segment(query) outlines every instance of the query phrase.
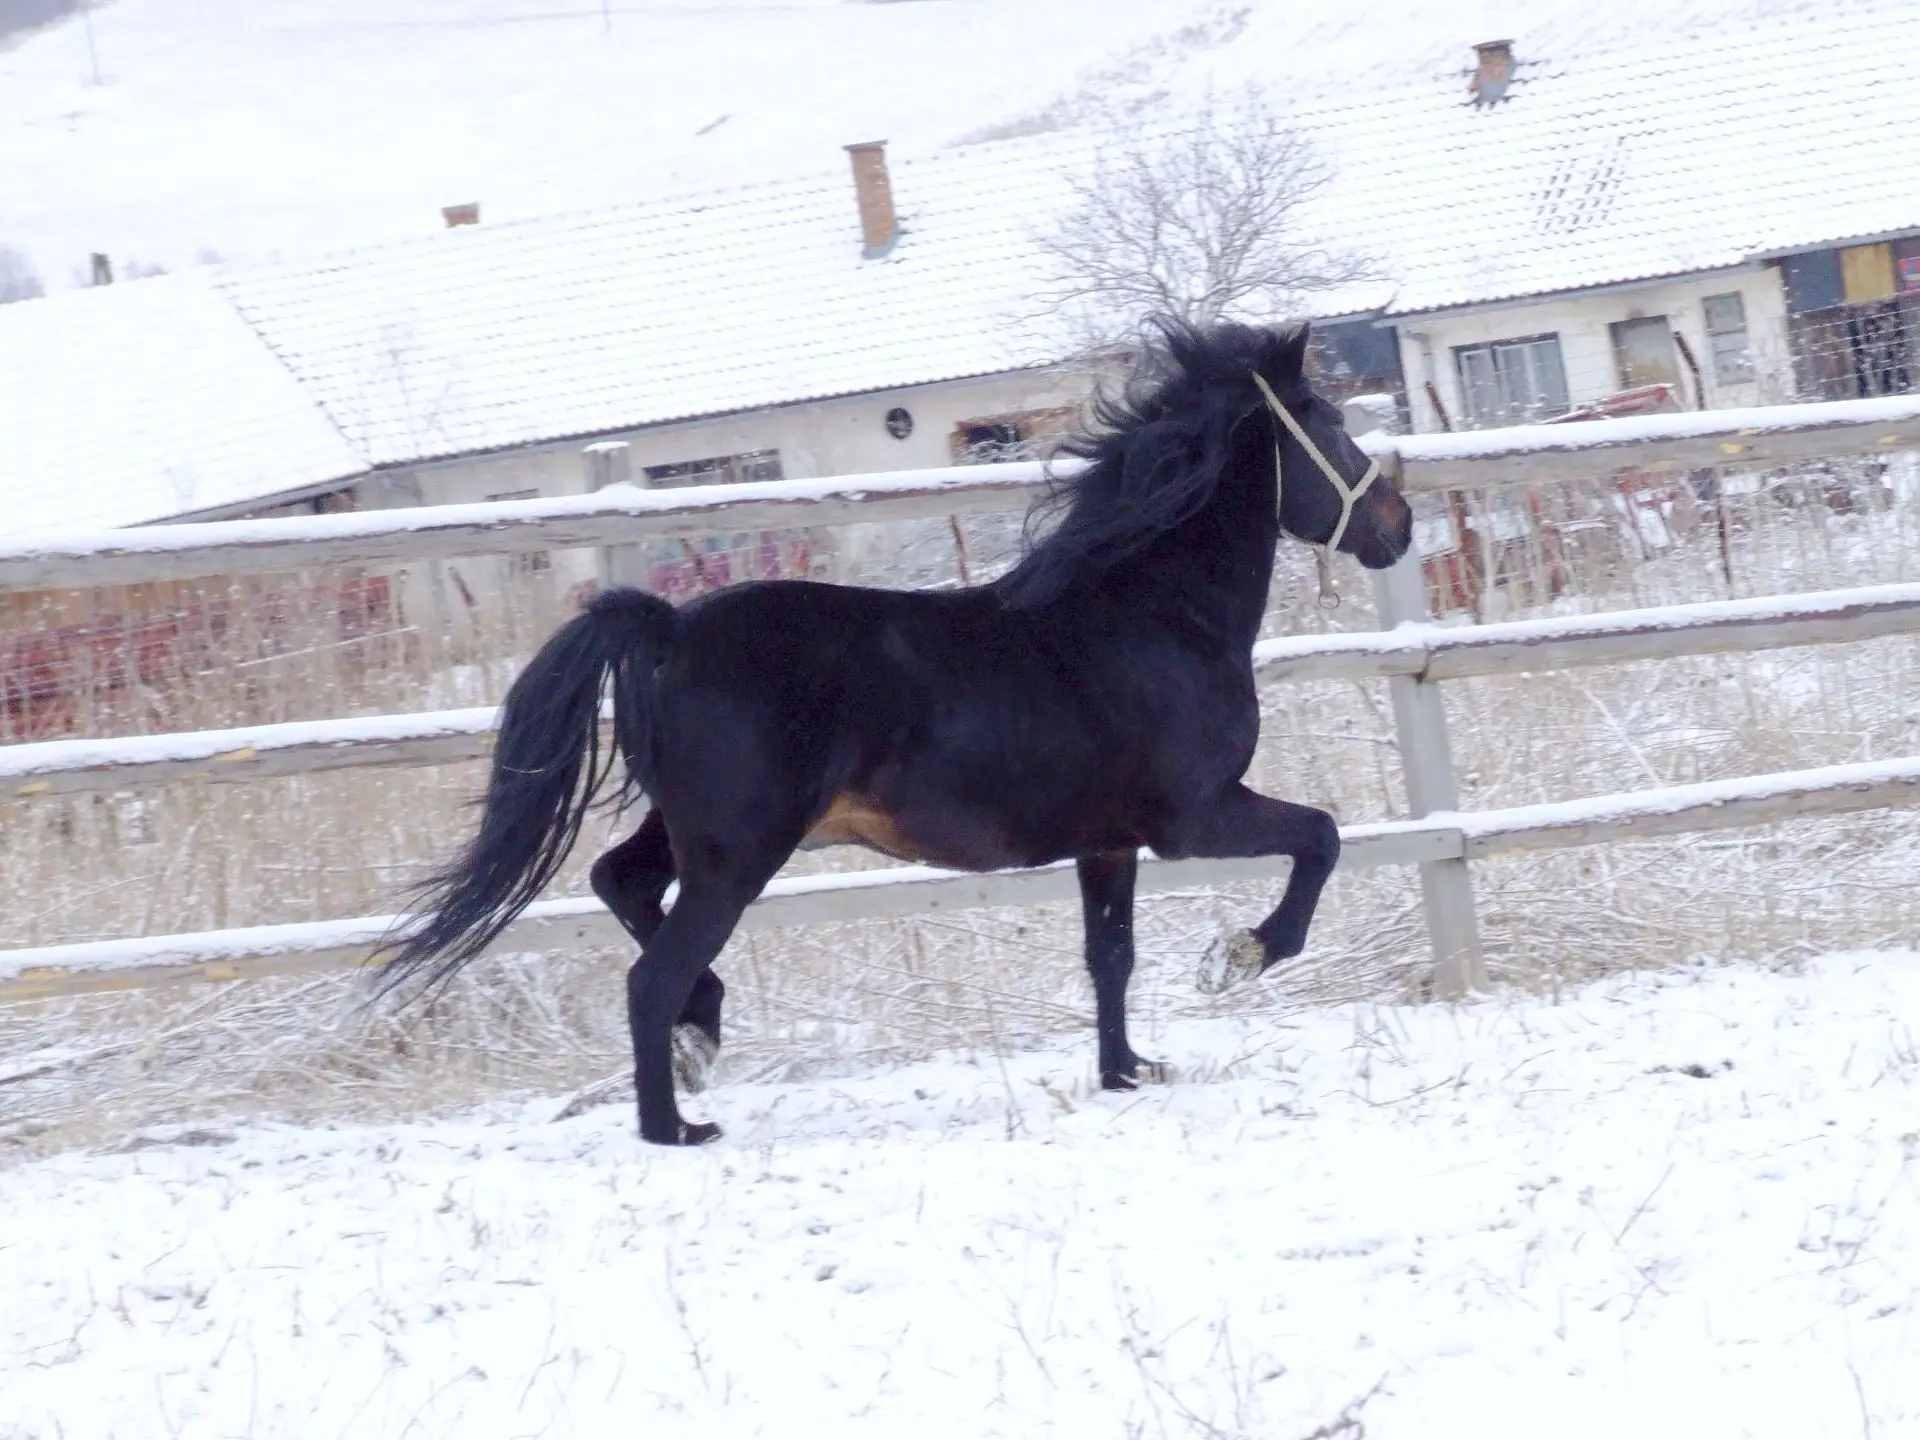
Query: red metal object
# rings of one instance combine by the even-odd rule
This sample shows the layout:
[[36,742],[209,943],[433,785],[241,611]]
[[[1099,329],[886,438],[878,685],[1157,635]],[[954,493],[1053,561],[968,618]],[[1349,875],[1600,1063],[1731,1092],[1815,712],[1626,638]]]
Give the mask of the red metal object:
[[1661,413],[1677,412],[1681,410],[1676,386],[1665,381],[1619,392],[1575,408],[1540,423],[1553,424]]

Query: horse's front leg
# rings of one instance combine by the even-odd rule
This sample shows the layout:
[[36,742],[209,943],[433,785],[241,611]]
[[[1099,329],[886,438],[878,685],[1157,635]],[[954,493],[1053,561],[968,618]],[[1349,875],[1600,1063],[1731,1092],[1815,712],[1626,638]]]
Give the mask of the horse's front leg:
[[1207,993],[1220,993],[1240,981],[1258,975],[1274,963],[1301,954],[1322,891],[1340,856],[1340,838],[1334,818],[1325,811],[1262,796],[1235,782],[1202,811],[1184,818],[1165,853],[1198,858],[1237,858],[1287,854],[1294,863],[1281,903],[1252,931],[1223,934],[1204,956],[1196,984]]
[[1076,862],[1083,903],[1086,963],[1095,993],[1099,1075],[1104,1090],[1134,1090],[1142,1080],[1162,1081],[1168,1078],[1166,1065],[1139,1057],[1132,1049],[1127,1036],[1126,993],[1134,962],[1133,916],[1137,855],[1131,849],[1084,858]]

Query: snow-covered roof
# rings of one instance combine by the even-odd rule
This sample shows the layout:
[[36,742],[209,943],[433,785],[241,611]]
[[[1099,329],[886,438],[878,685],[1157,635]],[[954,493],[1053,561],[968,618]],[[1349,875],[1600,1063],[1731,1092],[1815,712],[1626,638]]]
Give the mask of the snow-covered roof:
[[[1063,344],[1031,306],[1044,265],[1032,239],[1068,193],[1062,176],[1087,164],[1095,139],[1072,131],[897,159],[891,170],[904,233],[888,258],[862,260],[851,184],[843,169],[801,180],[500,227],[478,227],[317,264],[232,274],[224,290],[372,463],[387,464],[748,408],[1006,370],[1056,357]],[[1323,85],[1296,117],[1333,164],[1336,179],[1302,220],[1311,230],[1373,254],[1387,281],[1323,299],[1324,314],[1376,308],[1402,313],[1742,263],[1759,250],[1920,225],[1920,193],[1901,179],[1920,115],[1908,61],[1920,51],[1920,4],[1857,0],[1796,9],[1773,0],[1722,3],[1698,30],[1676,23],[1637,48],[1611,30],[1581,39],[1557,11],[1538,44],[1565,38],[1575,57],[1531,53],[1517,35],[1518,77],[1506,101],[1480,109],[1467,96],[1464,41],[1451,68],[1343,94]],[[1321,28],[1321,42],[1339,56],[1353,31]]]
[[1031,289],[1036,260],[1024,232],[980,186],[1005,165],[981,153],[893,166],[904,232],[888,257],[864,260],[852,181],[846,172],[543,221],[461,228],[430,239],[343,256],[327,263],[233,273],[220,283],[224,293],[374,464],[399,463],[810,399],[1000,372],[1058,357],[1008,326],[1004,301]]
[[[1064,343],[1031,299],[1046,267],[1033,242],[1099,140],[1082,130],[1043,134],[892,160],[902,235],[888,256],[863,260],[852,185],[843,164],[808,178],[506,225],[482,224],[388,247],[0,307],[0,379],[28,403],[0,408],[0,529],[126,524],[268,497],[364,470],[695,417],[1004,371],[1056,358]],[[1358,63],[1368,28],[1393,23],[1385,3],[1289,30],[1283,15],[1259,8],[1221,55],[1258,70],[1258,54],[1283,44],[1324,46],[1331,73],[1352,62],[1353,83],[1301,85],[1291,112],[1336,171],[1303,223],[1370,255],[1388,280],[1322,298],[1322,313],[1414,313],[1737,265],[1764,253],[1920,227],[1909,157],[1920,119],[1910,57],[1920,53],[1920,4],[1902,0],[1670,0],[1656,21],[1644,0],[1622,0],[1604,24],[1589,6],[1541,6],[1539,24],[1511,29],[1519,71],[1506,100],[1479,109],[1466,92],[1471,32],[1392,71]]]
[[116,527],[210,512],[350,478],[368,466],[228,302],[200,277],[180,275],[0,307],[0,533],[11,535]]
[[1371,251],[1394,281],[1387,313],[1404,314],[1738,265],[1759,255],[1920,228],[1920,189],[1911,182],[1920,108],[1913,67],[1920,54],[1920,5],[1911,0],[1750,0],[1707,24],[1677,0],[1673,16],[1632,45],[1617,41],[1590,56],[1530,49],[1523,32],[1514,42],[1517,75],[1506,99],[1484,109],[1469,102],[1464,60],[1459,73],[1356,97],[1353,104],[1303,107],[1299,116],[1338,171],[1314,222]]

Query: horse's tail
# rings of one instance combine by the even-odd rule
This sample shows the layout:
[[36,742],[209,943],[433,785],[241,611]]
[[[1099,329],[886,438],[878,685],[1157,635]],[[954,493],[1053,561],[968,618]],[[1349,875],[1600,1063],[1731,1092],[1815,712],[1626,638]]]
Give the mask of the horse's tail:
[[[441,982],[482,952],[531,903],[559,869],[576,840],[590,805],[619,758],[627,763],[622,798],[653,789],[651,676],[678,643],[681,620],[668,601],[635,589],[616,589],[603,593],[551,637],[513,683],[503,704],[479,832],[459,858],[416,891],[416,915],[394,930],[381,970],[386,989],[426,971],[428,984]],[[603,686],[612,692],[614,751],[603,756],[599,730]]]

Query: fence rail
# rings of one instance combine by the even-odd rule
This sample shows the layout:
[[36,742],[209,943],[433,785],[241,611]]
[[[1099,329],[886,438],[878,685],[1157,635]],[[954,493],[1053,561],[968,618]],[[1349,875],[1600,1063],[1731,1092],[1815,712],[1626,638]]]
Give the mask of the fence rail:
[[[620,544],[731,532],[932,518],[1021,508],[1042,490],[1046,467],[1022,463],[654,491],[615,485],[591,495],[280,519],[154,526],[90,536],[59,536],[0,545],[0,593],[122,584]],[[1920,449],[1920,396],[1707,412],[1438,435],[1365,437],[1365,444],[1409,491],[1436,491],[1607,477],[1627,471],[1663,472],[1730,464],[1760,468],[1819,458]]]
[[[1256,671],[1267,681],[1346,680],[1416,676],[1430,681],[1851,641],[1920,632],[1920,582],[1750,600],[1710,602],[1476,626],[1404,625],[1388,631],[1285,638],[1261,643],[1255,650]],[[497,710],[481,707],[415,714],[273,725],[108,740],[78,739],[0,747],[0,799],[51,797],[184,782],[218,784],[352,768],[422,766],[485,758],[491,751]]]
[[[1812,816],[1844,814],[1920,803],[1920,757],[1908,757],[1548,804],[1349,827],[1343,830],[1343,869],[1467,860],[1726,829]],[[217,982],[361,966],[398,920],[383,916],[0,951],[0,999],[17,1000],[126,989],[191,980]],[[1074,866],[1066,864],[1030,870],[964,874],[913,866],[847,874],[774,880],[747,911],[741,927],[756,930],[980,908],[1066,902],[1079,898]],[[616,920],[591,896],[536,902],[491,947],[491,953],[533,952],[572,947],[624,947],[632,944]],[[1279,878],[1289,865],[1283,858],[1166,861],[1143,855],[1137,892],[1161,894],[1204,886]]]

